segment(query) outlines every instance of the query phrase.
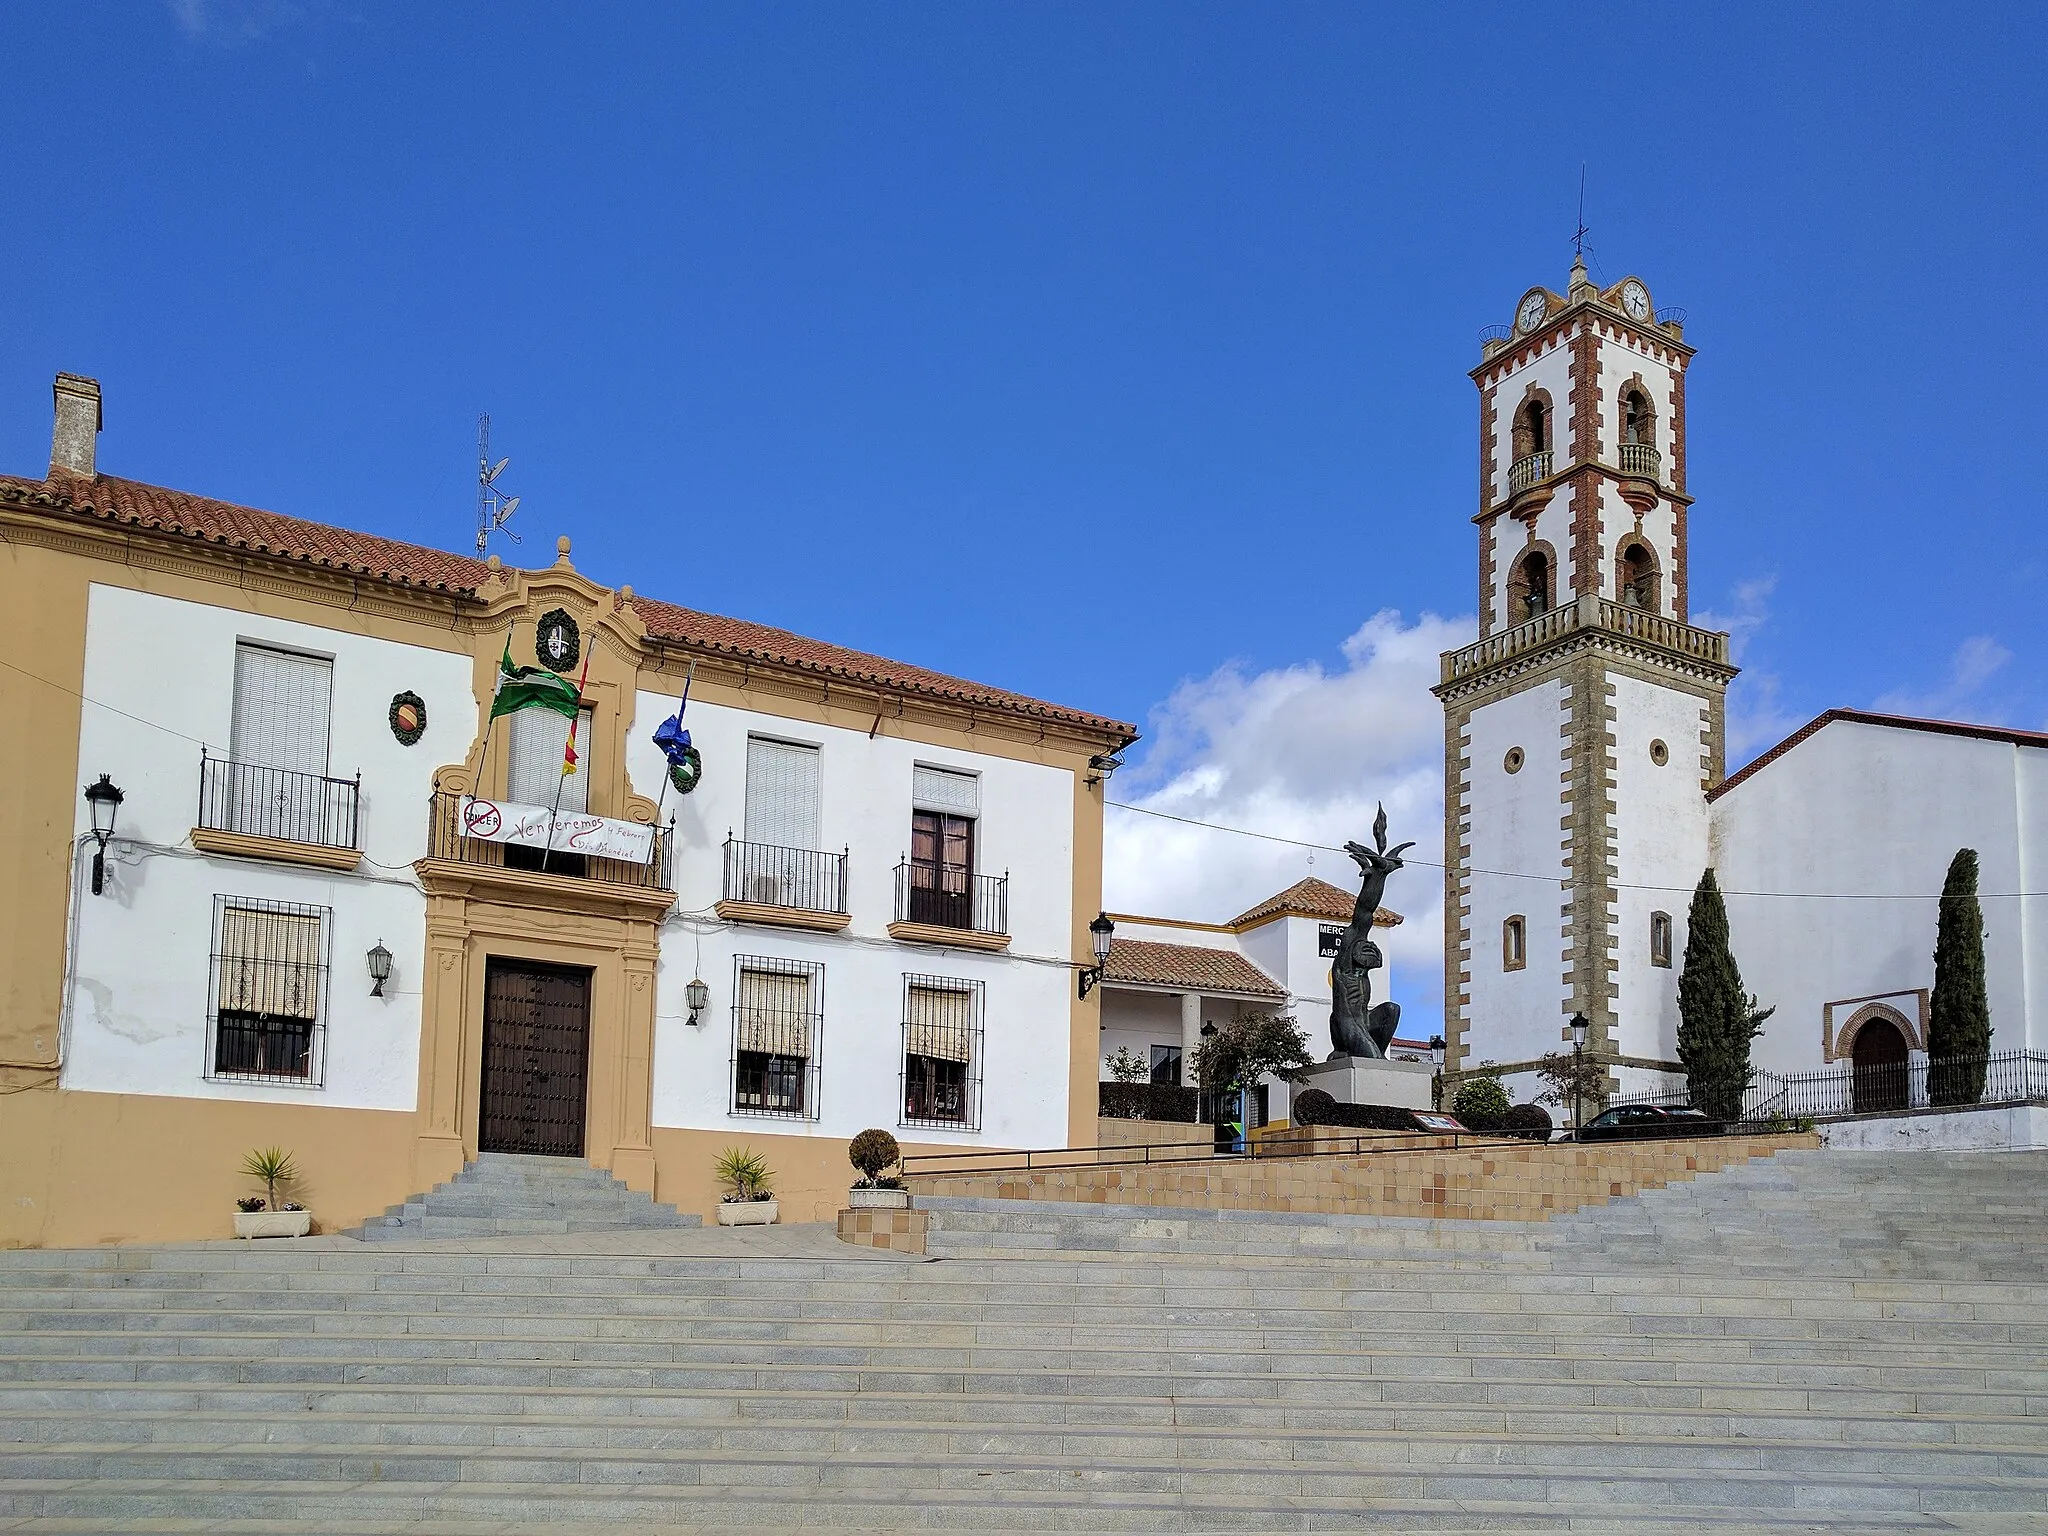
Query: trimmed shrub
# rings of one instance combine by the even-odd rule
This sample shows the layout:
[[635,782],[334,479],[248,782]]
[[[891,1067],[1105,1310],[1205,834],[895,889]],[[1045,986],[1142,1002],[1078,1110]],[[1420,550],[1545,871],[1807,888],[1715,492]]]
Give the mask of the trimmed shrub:
[[1532,1103],[1510,1106],[1500,1128],[1504,1134],[1538,1141],[1548,1142],[1553,1130],[1552,1116],[1542,1106]]
[[1472,1131],[1489,1132],[1501,1129],[1511,1108],[1508,1096],[1500,1081],[1491,1077],[1475,1077],[1460,1086],[1452,1101],[1452,1113]]
[[869,1128],[854,1137],[849,1146],[849,1161],[862,1175],[866,1183],[873,1184],[884,1170],[896,1164],[900,1157],[900,1147],[895,1137],[885,1129]]
[[1292,1124],[1303,1126],[1324,1126],[1381,1131],[1414,1132],[1421,1128],[1410,1110],[1394,1106],[1340,1103],[1324,1090],[1308,1089],[1294,1096],[1290,1111]]
[[1129,1118],[1193,1124],[1197,1119],[1198,1093],[1195,1088],[1169,1083],[1126,1083],[1102,1082],[1098,1085],[1098,1115],[1102,1118]]

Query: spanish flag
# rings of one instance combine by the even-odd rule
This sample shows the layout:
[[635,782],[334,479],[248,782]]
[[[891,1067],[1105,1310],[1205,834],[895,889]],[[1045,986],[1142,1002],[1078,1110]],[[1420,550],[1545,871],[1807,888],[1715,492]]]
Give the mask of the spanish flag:
[[591,646],[586,645],[581,672],[577,683],[576,692],[579,708],[570,716],[571,724],[566,744],[562,772],[563,778],[575,774],[578,770],[579,757],[576,747],[577,734],[580,724],[581,710],[580,705],[588,670]]

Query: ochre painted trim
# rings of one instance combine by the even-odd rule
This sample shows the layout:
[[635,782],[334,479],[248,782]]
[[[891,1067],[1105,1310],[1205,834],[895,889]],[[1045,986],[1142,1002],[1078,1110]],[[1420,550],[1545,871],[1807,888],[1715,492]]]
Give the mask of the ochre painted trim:
[[361,850],[326,846],[210,828],[193,828],[189,836],[193,846],[205,854],[288,863],[335,871],[353,870],[361,861]]
[[836,932],[844,929],[850,924],[850,914],[821,912],[734,900],[720,900],[714,907],[717,916],[726,921],[758,924],[823,932]]
[[1007,949],[1011,941],[1010,935],[956,929],[943,926],[908,922],[893,922],[888,927],[889,936],[900,941],[954,948],[993,952]]
[[417,861],[413,866],[429,896],[451,896],[497,901],[603,917],[630,916],[645,919],[657,918],[676,902],[675,893],[588,879],[431,858]]

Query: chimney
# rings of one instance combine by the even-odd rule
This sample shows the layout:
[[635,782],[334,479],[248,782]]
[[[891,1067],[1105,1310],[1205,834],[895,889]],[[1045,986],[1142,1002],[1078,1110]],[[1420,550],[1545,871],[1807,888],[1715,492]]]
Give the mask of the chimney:
[[97,380],[60,372],[54,380],[55,425],[49,478],[67,475],[91,479],[96,478],[96,437],[102,426],[101,390]]

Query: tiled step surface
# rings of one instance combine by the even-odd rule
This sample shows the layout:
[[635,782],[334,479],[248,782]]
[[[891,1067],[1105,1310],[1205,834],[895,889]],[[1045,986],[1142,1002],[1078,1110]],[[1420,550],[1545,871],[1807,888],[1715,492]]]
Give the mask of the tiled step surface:
[[659,1203],[579,1159],[484,1152],[456,1177],[371,1219],[352,1234],[366,1241],[532,1236],[647,1228],[700,1226],[702,1218]]
[[1844,1164],[1832,1153],[1711,1178],[1540,1227],[1480,1231],[1477,1223],[1233,1220],[1036,1205],[1012,1227],[1001,1209],[952,1208],[954,1256],[935,1262],[694,1257],[464,1243],[314,1248],[260,1245],[0,1255],[0,1529],[511,1530],[578,1523],[670,1529],[1664,1531],[1720,1536],[1863,1531],[2047,1533],[2048,1301],[2036,1194],[2048,1157]]

